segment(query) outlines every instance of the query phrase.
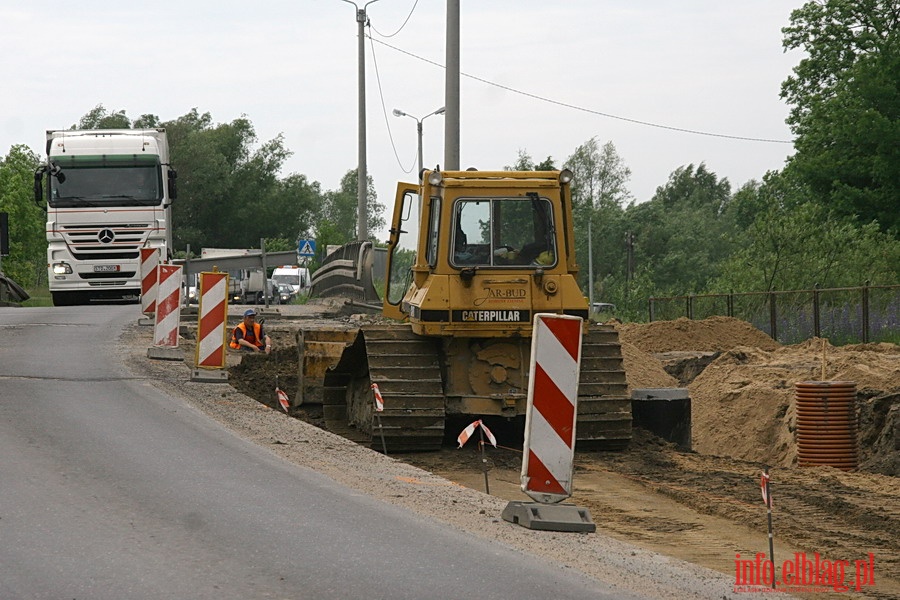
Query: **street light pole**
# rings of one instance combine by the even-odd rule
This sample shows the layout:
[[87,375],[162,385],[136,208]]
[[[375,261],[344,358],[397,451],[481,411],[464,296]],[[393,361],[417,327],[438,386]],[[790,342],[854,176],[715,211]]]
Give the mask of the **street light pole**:
[[435,115],[442,115],[446,112],[444,107],[442,107],[420,118],[416,117],[398,109],[393,109],[393,115],[399,117],[407,116],[415,120],[417,124],[418,146],[418,175],[421,179],[421,175],[424,168],[423,161],[423,121],[428,117]]
[[366,152],[366,113],[365,90],[365,41],[364,28],[367,20],[366,7],[379,0],[370,0],[361,8],[354,2],[350,0],[342,0],[356,7],[356,18],[358,26],[358,144],[358,232],[357,239],[364,242],[368,237],[367,214],[367,175]]

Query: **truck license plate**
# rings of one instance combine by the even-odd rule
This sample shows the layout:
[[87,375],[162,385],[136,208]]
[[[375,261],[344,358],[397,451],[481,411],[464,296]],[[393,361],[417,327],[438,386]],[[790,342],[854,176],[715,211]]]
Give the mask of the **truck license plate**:
[[120,269],[120,265],[94,265],[94,272],[118,272]]

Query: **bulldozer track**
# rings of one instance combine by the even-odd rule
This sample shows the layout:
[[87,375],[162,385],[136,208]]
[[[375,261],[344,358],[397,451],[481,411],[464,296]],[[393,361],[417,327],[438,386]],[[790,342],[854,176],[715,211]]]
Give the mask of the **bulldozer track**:
[[[328,430],[360,443],[382,451],[382,433],[388,452],[434,451],[440,448],[444,436],[445,404],[438,346],[435,340],[414,334],[408,326],[368,326],[361,329],[338,363],[324,374],[323,413]],[[617,450],[627,446],[631,438],[632,412],[617,333],[612,326],[594,326],[583,338],[576,435],[579,448]],[[375,414],[371,383],[377,384],[385,402],[384,411]]]
[[610,325],[591,326],[583,338],[578,393],[578,411],[576,433],[578,447],[582,449],[594,449],[615,450],[625,448],[631,439],[632,418],[631,401],[627,394],[627,383],[618,335],[614,327]]
[[[440,449],[444,433],[445,405],[438,351],[435,341],[414,334],[408,326],[373,326],[362,328],[337,365],[325,373],[323,395],[323,413],[328,429],[377,450],[382,450],[382,435],[388,452],[432,451]],[[377,384],[384,399],[384,411],[375,414],[371,383]]]

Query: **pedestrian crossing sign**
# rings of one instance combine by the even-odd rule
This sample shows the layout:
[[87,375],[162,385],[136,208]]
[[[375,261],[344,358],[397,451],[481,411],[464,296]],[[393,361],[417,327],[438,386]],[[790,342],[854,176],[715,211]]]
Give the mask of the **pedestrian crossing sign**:
[[315,256],[315,250],[316,244],[315,240],[299,240],[298,247],[298,255],[301,257],[311,257]]

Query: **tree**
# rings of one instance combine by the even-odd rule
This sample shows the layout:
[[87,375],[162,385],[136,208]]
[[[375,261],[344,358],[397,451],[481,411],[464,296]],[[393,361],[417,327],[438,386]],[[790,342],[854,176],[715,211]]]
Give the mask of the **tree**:
[[131,128],[131,123],[123,110],[108,112],[101,103],[83,116],[76,125],[72,125],[69,129],[127,129]]
[[209,113],[201,113],[195,108],[183,116],[161,124],[169,133],[171,161],[178,173],[179,196],[173,205],[174,236],[176,248],[189,244],[194,248],[218,247],[256,248],[262,238],[287,240],[291,244],[308,231],[315,216],[315,207],[322,203],[317,183],[310,183],[302,176],[293,176],[279,181],[278,174],[289,155],[281,134],[254,149],[257,139],[252,123],[244,116],[227,123],[214,125]]
[[[343,244],[356,239],[358,212],[358,186],[357,169],[351,169],[343,176],[338,190],[330,191],[325,194],[324,203],[323,218],[329,225],[327,229],[336,233],[341,241],[336,243]],[[384,206],[377,202],[377,196],[371,174],[367,178],[367,215],[370,238],[374,240],[374,234],[385,226]]]
[[900,241],[879,231],[874,222],[859,227],[851,218],[838,216],[814,200],[810,190],[793,179],[791,173],[767,173],[762,184],[754,182],[745,186],[735,194],[732,207],[737,224],[738,243],[733,253],[723,261],[721,275],[710,285],[711,291],[766,291],[820,287],[857,286],[867,280],[880,285],[895,284],[900,278]]
[[512,171],[546,171],[557,170],[551,155],[544,160],[540,163],[534,163],[533,159],[526,150],[519,149],[517,161],[512,165],[505,166],[503,170]]
[[47,245],[45,235],[45,214],[33,202],[32,184],[34,171],[40,163],[40,158],[24,145],[16,145],[11,148],[7,156],[0,160],[0,212],[8,212],[10,255],[3,259],[3,272],[24,287],[31,288],[46,280],[46,257]]
[[576,253],[579,265],[589,267],[579,272],[579,283],[592,300],[594,291],[603,293],[596,282],[614,273],[624,271],[624,253],[622,247],[624,237],[623,220],[623,206],[632,197],[626,185],[632,173],[617,152],[613,142],[608,142],[601,147],[594,136],[576,149],[566,162],[566,166],[573,172],[572,197],[576,234]]
[[900,193],[900,26],[900,3],[896,0],[824,0],[808,3],[791,13],[791,25],[783,29],[785,49],[803,49],[807,55],[793,70],[793,74],[782,84],[781,97],[793,106],[787,121],[796,135],[796,152],[786,167],[803,180],[823,205],[839,215],[857,218],[862,223],[877,221],[882,229],[900,236],[900,212],[896,208],[896,200]]
[[720,273],[721,261],[731,253],[734,243],[734,221],[729,210],[730,185],[727,179],[720,179],[702,163],[697,167],[688,165],[673,172],[665,186],[660,186],[649,202],[630,206],[626,212],[626,226],[635,236],[635,260],[638,265],[650,269],[655,295],[697,293],[704,291],[708,283]]
[[317,223],[322,216],[323,194],[319,182],[314,181],[310,182],[305,175],[294,173],[279,181],[276,200],[278,206],[276,210],[284,216],[283,223],[287,230],[295,232],[293,237],[294,241],[298,239],[307,239],[311,237]]

